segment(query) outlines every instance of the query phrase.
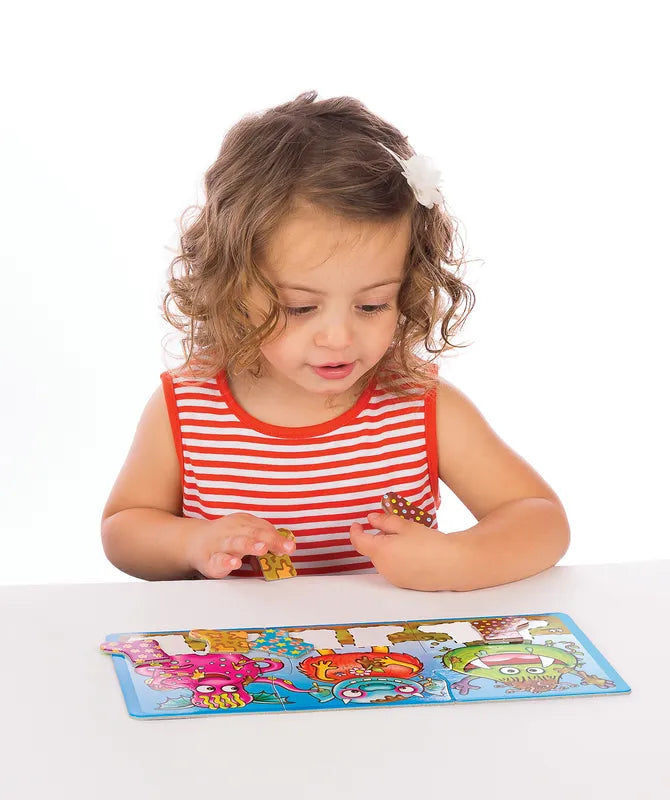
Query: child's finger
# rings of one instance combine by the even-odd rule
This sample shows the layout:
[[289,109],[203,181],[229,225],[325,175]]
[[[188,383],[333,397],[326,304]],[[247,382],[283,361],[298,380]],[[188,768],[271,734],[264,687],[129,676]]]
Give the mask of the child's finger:
[[268,544],[260,537],[241,535],[230,537],[222,542],[222,546],[225,547],[225,552],[229,555],[243,556],[246,555],[262,555],[268,551]]
[[385,513],[373,512],[368,515],[368,520],[373,527],[385,534],[396,534],[411,533],[416,530],[417,523],[411,521],[393,514]]
[[239,535],[228,538],[222,541],[221,545],[228,554],[240,556],[248,555],[257,556],[272,552],[278,555],[291,552],[295,549],[295,541],[286,539],[277,533],[270,537],[264,532],[255,536]]
[[207,563],[204,573],[206,577],[214,579],[226,577],[232,571],[241,566],[241,560],[236,555],[222,552],[218,552],[211,555]]
[[373,560],[378,553],[382,545],[382,541],[385,537],[365,532],[362,526],[358,523],[352,523],[350,530],[350,539],[354,548],[362,555],[367,556]]

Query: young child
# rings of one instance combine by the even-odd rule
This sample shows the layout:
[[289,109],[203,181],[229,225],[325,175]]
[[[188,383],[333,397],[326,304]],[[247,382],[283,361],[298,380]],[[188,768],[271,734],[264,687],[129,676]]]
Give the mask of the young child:
[[[164,301],[165,316],[183,335],[184,365],[164,374],[141,417],[132,446],[103,511],[102,538],[106,555],[120,570],[148,580],[255,575],[253,555],[289,553],[299,575],[378,572],[396,586],[424,590],[469,590],[517,580],[553,566],[567,550],[570,529],[561,502],[544,480],[496,435],[470,400],[437,374],[435,359],[448,350],[474,303],[474,294],[457,274],[464,261],[456,252],[456,226],[440,197],[436,171],[424,157],[414,155],[405,136],[352,97],[316,101],[317,92],[305,92],[291,102],[241,120],[226,134],[219,155],[205,175],[206,201],[193,222],[182,233]],[[440,479],[452,490],[479,521],[472,528],[447,534],[436,529]],[[379,502],[386,492],[395,492],[425,514],[426,525],[385,512]],[[289,528],[297,542],[282,538],[276,528]]]

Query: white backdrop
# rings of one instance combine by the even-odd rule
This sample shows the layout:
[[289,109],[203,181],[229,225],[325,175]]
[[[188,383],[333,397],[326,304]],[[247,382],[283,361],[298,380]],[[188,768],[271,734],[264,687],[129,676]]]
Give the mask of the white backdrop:
[[[202,200],[202,173],[215,158],[224,132],[240,117],[316,88],[321,97],[352,94],[402,130],[418,152],[430,155],[443,172],[443,191],[465,237],[477,303],[463,334],[473,345],[445,362],[440,372],[469,395],[503,438],[532,464],[558,492],[568,511],[574,540],[563,564],[670,558],[666,491],[668,440],[667,343],[669,170],[667,81],[670,65],[661,3],[480,3],[416,2],[401,12],[387,3],[254,3],[247,12],[222,3],[22,3],[3,13],[1,157],[2,301],[0,583],[127,580],[103,556],[99,533],[100,512],[130,443],[137,420],[165,365],[160,339],[169,331],[158,310],[168,264],[177,241],[177,218],[186,206]],[[445,489],[439,527],[450,531],[473,524],[469,513]]]

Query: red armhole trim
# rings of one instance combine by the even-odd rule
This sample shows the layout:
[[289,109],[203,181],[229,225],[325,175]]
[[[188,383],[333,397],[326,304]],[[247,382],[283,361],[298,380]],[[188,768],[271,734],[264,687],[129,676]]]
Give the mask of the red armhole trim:
[[184,464],[181,434],[175,395],[174,386],[171,375],[167,371],[162,373],[160,377],[162,382],[164,395],[172,430],[174,442],[181,469],[182,491],[184,487]]
[[[439,509],[441,502],[439,483],[439,478],[437,444],[436,401],[437,386],[426,393],[424,409],[429,476],[430,480],[431,488],[436,504],[436,509]],[[439,379],[438,375],[439,371],[437,365],[433,365],[436,382]]]

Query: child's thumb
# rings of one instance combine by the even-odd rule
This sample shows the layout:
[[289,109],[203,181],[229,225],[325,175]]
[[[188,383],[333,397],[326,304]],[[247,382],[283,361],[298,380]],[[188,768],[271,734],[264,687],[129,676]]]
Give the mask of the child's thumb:
[[380,543],[379,541],[382,537],[364,531],[363,527],[358,523],[353,523],[350,529],[350,537],[353,547],[362,555],[368,556],[373,559],[378,552]]

